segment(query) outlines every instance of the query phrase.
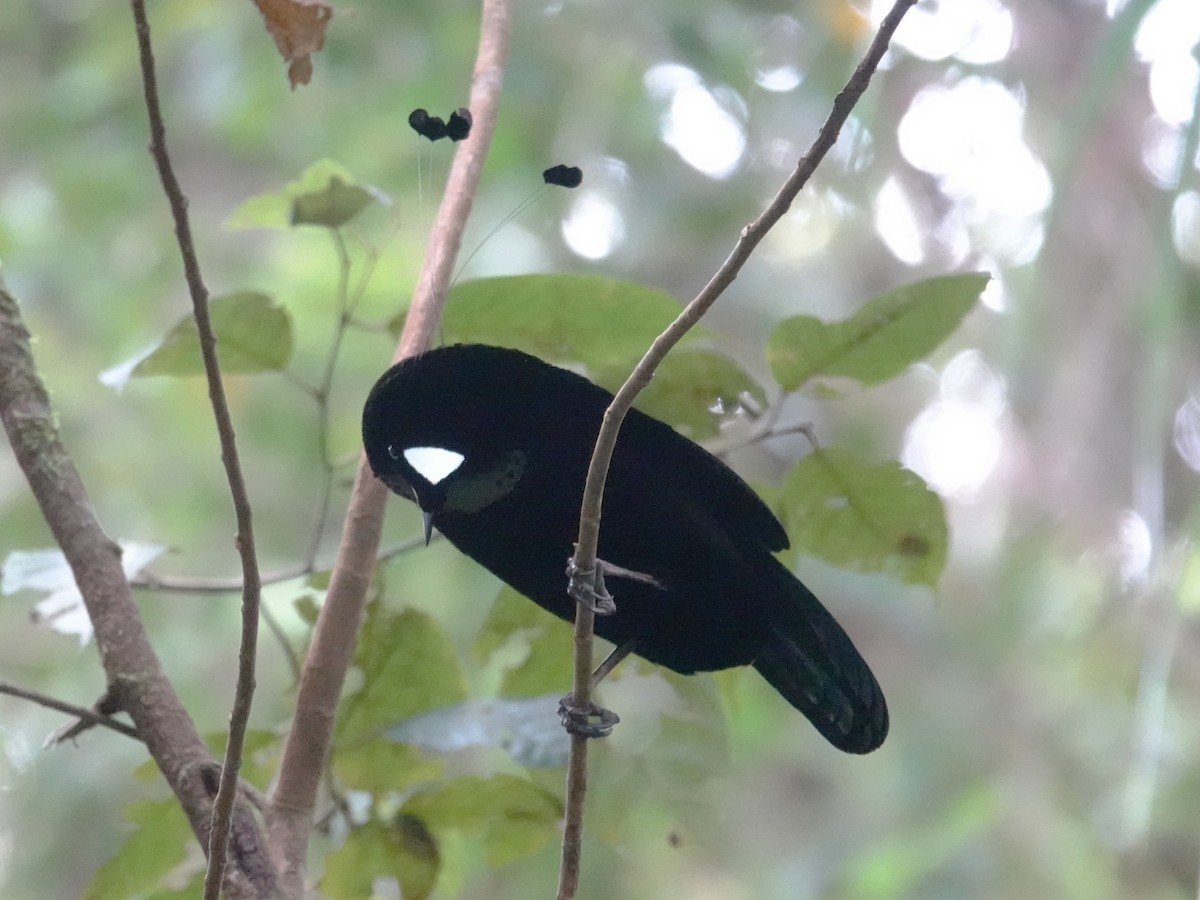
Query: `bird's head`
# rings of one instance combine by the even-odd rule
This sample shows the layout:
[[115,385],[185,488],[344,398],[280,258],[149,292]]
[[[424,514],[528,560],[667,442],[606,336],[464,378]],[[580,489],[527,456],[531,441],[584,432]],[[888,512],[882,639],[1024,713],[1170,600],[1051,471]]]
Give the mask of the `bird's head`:
[[509,495],[523,478],[529,461],[521,443],[528,434],[522,426],[525,408],[513,409],[513,397],[521,397],[521,385],[512,385],[512,352],[479,345],[457,345],[428,352],[397,364],[381,377],[369,395],[363,414],[363,441],[372,470],[392,491],[415,500],[426,515],[427,528],[436,515],[479,512]]

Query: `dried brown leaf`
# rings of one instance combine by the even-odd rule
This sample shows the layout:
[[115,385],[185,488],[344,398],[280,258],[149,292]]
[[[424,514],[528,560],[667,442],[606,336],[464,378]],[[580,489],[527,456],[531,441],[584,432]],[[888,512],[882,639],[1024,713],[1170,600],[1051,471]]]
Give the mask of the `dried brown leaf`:
[[274,39],[281,55],[288,64],[289,83],[293,89],[299,84],[308,84],[312,74],[311,54],[320,50],[323,45],[326,27],[333,15],[333,8],[323,0],[254,0],[265,21],[267,29]]

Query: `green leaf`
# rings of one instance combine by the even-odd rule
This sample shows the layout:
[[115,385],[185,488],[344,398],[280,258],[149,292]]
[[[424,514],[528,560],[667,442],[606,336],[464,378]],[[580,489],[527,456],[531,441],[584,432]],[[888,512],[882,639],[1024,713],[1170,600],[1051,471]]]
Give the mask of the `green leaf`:
[[674,297],[642,284],[594,275],[544,275],[540,274],[480,279],[459,284],[450,293],[442,325],[447,343],[481,342],[520,349],[552,363],[581,363],[594,371],[613,366],[625,366],[629,372],[656,336],[680,313],[680,304]]
[[795,549],[821,558],[837,566],[859,572],[885,572],[909,583],[935,584],[945,564],[948,538],[944,509],[940,498],[914,473],[895,462],[872,464],[843,449],[815,450],[788,475],[782,493],[782,518]]
[[439,753],[451,753],[470,747],[486,746],[504,749],[523,767],[561,768],[566,765],[569,749],[569,738],[557,713],[558,700],[564,694],[561,687],[554,692],[534,697],[500,697],[468,700],[462,703],[433,710],[399,722],[385,732],[388,738]]
[[502,680],[500,693],[505,696],[528,697],[557,691],[560,696],[571,689],[573,674],[573,628],[569,623],[546,614],[548,621],[545,628],[530,640],[528,653],[523,661],[506,672]]
[[485,662],[510,640],[522,640],[525,652],[521,660],[506,671],[500,689],[501,695],[523,697],[558,691],[560,696],[570,688],[573,666],[572,625],[549,614],[515,590],[506,586],[499,594],[477,636],[474,647],[475,657]]
[[315,626],[320,612],[320,605],[312,593],[302,593],[295,598],[292,604],[295,611],[301,620],[311,628]]
[[440,866],[440,857],[436,841],[419,818],[401,814],[392,825],[372,822],[352,830],[342,845],[326,856],[319,886],[322,895],[347,900],[369,900],[374,896],[373,883],[379,877],[392,877],[398,882],[405,900],[422,900],[432,894]]
[[357,185],[347,183],[334,174],[323,189],[298,195],[292,203],[290,220],[292,225],[313,224],[336,229],[353,219],[375,199],[371,192]]
[[483,835],[488,863],[502,865],[535,852],[557,833],[562,807],[557,797],[529,780],[506,774],[498,774],[490,777],[464,776],[450,780],[428,790],[417,793],[404,804],[402,811],[423,820],[435,833],[441,829],[461,829]]
[[604,785],[604,789],[588,796],[588,817],[599,837],[619,847],[628,840],[629,811],[654,803],[669,811],[682,822],[703,819],[713,808],[714,797],[708,789],[729,769],[730,753],[728,727],[715,680],[707,675],[685,676],[647,665],[648,673],[619,669],[616,680],[602,684],[600,701],[623,717],[621,724],[594,752],[591,783]]
[[367,619],[356,648],[355,663],[363,675],[363,686],[346,700],[337,730],[340,743],[364,738],[395,722],[420,712],[458,702],[466,697],[466,682],[451,641],[437,622],[425,613],[411,609],[395,614],[377,600],[369,604]]
[[[289,312],[264,293],[245,291],[212,298],[209,302],[209,314],[216,339],[218,356],[223,374],[247,374],[284,369],[290,361],[293,351],[292,321]],[[121,388],[130,377],[173,376],[192,376],[204,374],[197,329],[193,317],[189,315],[180,320],[160,341],[135,356],[101,373],[100,380],[110,387]]]
[[[199,858],[196,866],[197,870],[185,884],[169,887],[162,887],[142,896],[142,900],[194,900],[194,898],[203,896],[203,889],[205,877],[204,859]],[[178,876],[183,873],[176,871],[169,880],[173,885],[178,883]]]
[[[652,381],[637,397],[636,406],[644,412],[669,423],[694,439],[700,440],[717,434],[724,416],[739,406],[743,394],[749,394],[765,407],[767,400],[764,388],[736,362],[727,356],[708,350],[680,348],[671,352],[657,370]],[[603,369],[595,373],[595,381],[615,394],[628,376],[632,367],[624,365]]]
[[331,760],[339,783],[345,788],[368,791],[378,794],[401,790],[439,777],[443,768],[440,761],[425,759],[416,747],[386,739],[380,736],[346,748],[336,748]]
[[155,889],[161,880],[185,859],[187,844],[195,838],[175,798],[165,800],[135,802],[125,807],[125,816],[137,826],[115,854],[96,871],[84,895],[89,900],[121,900]]
[[873,298],[848,320],[829,324],[805,315],[786,319],[777,325],[767,342],[767,360],[776,379],[785,390],[795,390],[814,377],[850,377],[866,385],[877,384],[899,375],[907,366],[925,357],[956,329],[991,278],[984,272],[939,277],[917,282]]
[[387,206],[391,201],[377,188],[360,184],[341,164],[324,158],[310,166],[300,177],[280,191],[258,195],[247,200],[234,212],[226,224],[229,229],[265,228],[286,229],[295,224],[309,223],[335,227],[349,221],[373,200]]
[[504,586],[494,602],[477,635],[473,649],[477,659],[484,663],[511,638],[521,632],[537,633],[544,629],[547,622],[555,619],[512,587]]
[[[538,275],[485,278],[457,285],[450,294],[442,325],[447,344],[480,342],[523,350],[551,363],[585,366],[597,382],[614,392],[623,383],[655,338],[680,314],[680,303],[670,295],[638,283],[591,275]],[[731,409],[745,392],[765,403],[765,390],[733,360],[714,351],[678,349],[668,356],[649,386],[639,396],[636,406],[700,439],[718,432],[722,417],[712,409],[719,404]],[[685,342],[705,334],[701,327],[690,332]]]

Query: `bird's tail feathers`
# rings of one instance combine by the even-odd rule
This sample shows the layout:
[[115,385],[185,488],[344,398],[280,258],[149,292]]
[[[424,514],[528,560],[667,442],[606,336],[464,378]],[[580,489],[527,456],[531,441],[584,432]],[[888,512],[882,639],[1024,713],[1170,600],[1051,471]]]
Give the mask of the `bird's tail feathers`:
[[849,753],[867,753],[881,745],[888,732],[889,720],[885,698],[871,670],[841,626],[806,587],[787,573],[794,600],[774,607],[767,640],[752,664],[779,693],[806,716],[823,736],[839,749]]

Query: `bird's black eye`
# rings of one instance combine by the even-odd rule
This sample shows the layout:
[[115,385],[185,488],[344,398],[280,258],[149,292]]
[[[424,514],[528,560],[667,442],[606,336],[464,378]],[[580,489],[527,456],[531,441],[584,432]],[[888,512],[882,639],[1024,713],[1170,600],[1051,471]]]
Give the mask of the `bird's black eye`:
[[400,453],[396,449],[394,445],[389,444],[386,449],[389,456],[394,460],[400,460]]

